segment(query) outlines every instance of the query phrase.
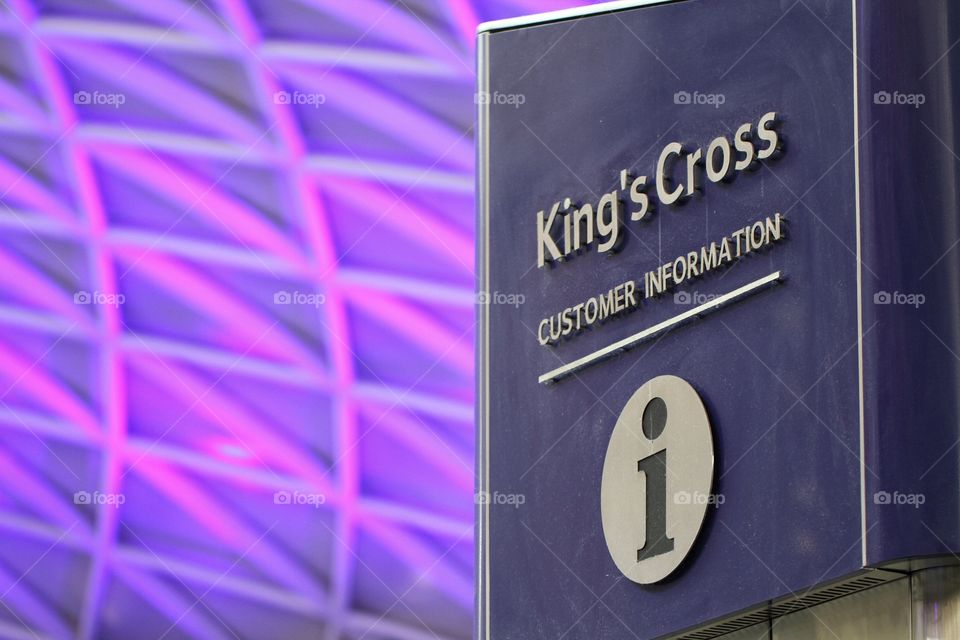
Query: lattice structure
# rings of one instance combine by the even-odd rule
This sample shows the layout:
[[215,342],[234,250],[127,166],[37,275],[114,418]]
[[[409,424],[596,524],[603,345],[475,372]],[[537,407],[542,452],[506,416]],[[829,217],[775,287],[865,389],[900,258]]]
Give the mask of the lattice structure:
[[0,429],[0,636],[7,638],[467,638],[472,627],[473,397],[473,32],[477,21],[569,6],[575,2],[540,0],[0,0]]

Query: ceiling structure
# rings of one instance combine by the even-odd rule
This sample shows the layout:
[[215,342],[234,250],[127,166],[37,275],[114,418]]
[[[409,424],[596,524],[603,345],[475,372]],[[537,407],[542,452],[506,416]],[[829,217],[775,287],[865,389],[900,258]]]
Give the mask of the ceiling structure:
[[474,34],[477,22],[577,4],[563,0],[0,0],[0,536],[0,638],[204,638],[455,639],[471,637],[473,604],[473,210]]

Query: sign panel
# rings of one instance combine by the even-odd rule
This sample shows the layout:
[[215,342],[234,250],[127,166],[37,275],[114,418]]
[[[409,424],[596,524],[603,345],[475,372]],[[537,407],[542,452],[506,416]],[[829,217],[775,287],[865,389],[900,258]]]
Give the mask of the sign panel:
[[[956,162],[919,141],[923,114],[948,123],[950,108],[894,97],[911,94],[902,70],[917,70],[915,82],[948,85],[936,67],[938,57],[953,62],[947,29],[914,61],[893,60],[884,44],[943,21],[944,5],[909,14],[899,4],[880,2],[868,9],[830,0],[778,3],[749,0],[688,0],[671,2],[622,2],[538,19],[487,25],[479,37],[479,279],[480,283],[478,489],[486,498],[478,511],[478,638],[660,638],[914,556],[948,553],[958,545],[956,489],[941,490],[958,477],[956,456],[944,454],[958,435],[955,403],[959,341],[944,319],[956,324],[952,278],[931,267],[928,283],[944,295],[943,302],[910,311],[892,299],[919,290],[902,279],[922,274],[919,257],[949,255],[954,237]],[[894,222],[906,206],[889,184],[897,180],[931,207],[930,217],[902,229]],[[923,366],[893,342],[899,332],[945,377],[938,393],[920,373]],[[885,417],[885,405],[891,416],[921,415],[932,451]],[[899,383],[926,399],[919,405],[893,391]],[[896,505],[897,496],[921,494],[925,499]],[[926,325],[949,348],[936,351]],[[884,111],[893,107],[932,110],[918,114]],[[918,375],[898,383],[896,366]],[[920,179],[916,167],[925,167],[939,179]]]

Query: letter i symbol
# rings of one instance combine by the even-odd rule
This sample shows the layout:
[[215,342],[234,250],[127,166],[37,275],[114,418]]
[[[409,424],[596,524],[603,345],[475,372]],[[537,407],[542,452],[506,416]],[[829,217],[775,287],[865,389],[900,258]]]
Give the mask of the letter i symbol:
[[[644,473],[646,481],[645,511],[646,517],[646,535],[644,544],[637,552],[637,562],[671,552],[674,548],[674,540],[667,535],[667,516],[666,512],[667,502],[667,451],[664,449],[638,462],[638,472]],[[667,421],[667,407],[662,398],[654,397],[649,402],[644,410],[641,418],[643,435],[651,441],[655,441],[664,431]]]

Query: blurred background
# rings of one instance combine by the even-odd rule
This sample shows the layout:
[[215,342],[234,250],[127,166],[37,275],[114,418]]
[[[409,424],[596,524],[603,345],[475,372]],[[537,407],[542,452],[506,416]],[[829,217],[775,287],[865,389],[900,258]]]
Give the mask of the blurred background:
[[471,637],[473,609],[474,35],[477,22],[577,5],[561,0],[0,0],[0,537],[0,637],[23,639],[233,638],[454,639]]

